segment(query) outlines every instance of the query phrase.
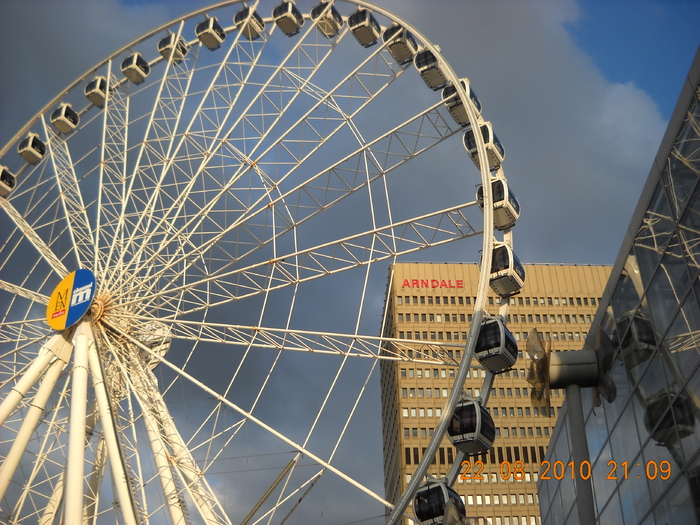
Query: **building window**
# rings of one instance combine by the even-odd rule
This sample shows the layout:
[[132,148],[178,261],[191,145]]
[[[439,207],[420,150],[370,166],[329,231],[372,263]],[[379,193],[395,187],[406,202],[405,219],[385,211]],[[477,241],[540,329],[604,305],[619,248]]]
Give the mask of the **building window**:
[[429,321],[431,322],[435,322],[435,315],[431,313],[430,315],[429,313]]
[[545,436],[549,436],[550,432],[549,427],[544,427],[544,434]]
[[[437,408],[435,409],[436,413],[436,417],[441,417],[442,415],[442,410],[441,408]],[[447,397],[446,395],[443,397]],[[447,389],[442,389],[445,390]]]
[[537,323],[541,323],[541,316],[538,314],[536,314],[535,317]]
[[519,434],[521,437],[525,437],[525,427],[520,427],[519,430]]
[[402,378],[406,378],[406,369],[401,369],[400,374]]
[[513,395],[512,388],[507,388],[507,393],[508,397],[513,397]]
[[509,429],[508,427],[504,427],[503,430],[503,436],[505,437],[509,437]]
[[414,376],[414,369],[408,369],[408,376],[409,378],[413,378]]
[[403,315],[404,314],[400,313],[398,315],[398,322],[403,322]]
[[494,305],[494,298],[492,297],[488,297],[488,304],[490,305]]
[[418,428],[412,428],[412,436],[417,438],[418,436]]
[[516,416],[515,415],[514,407],[510,407],[509,410],[509,415],[512,417]]
[[[433,408],[428,408],[427,411],[427,415],[429,418],[433,417]],[[430,392],[430,389],[428,389],[428,392]],[[429,395],[428,397],[430,397]]]
[[402,411],[403,417],[407,418],[409,416],[408,409],[409,408],[403,408]]
[[441,314],[437,314],[436,317],[436,322],[441,323],[442,323],[442,316]]
[[438,398],[440,397],[440,390],[439,388],[435,388],[435,397]]
[[527,432],[528,430],[528,436],[533,436],[533,429],[532,427],[528,427]]
[[501,408],[502,414],[502,416],[505,417],[507,416],[507,408],[503,407]]
[[520,397],[520,388],[515,388],[515,395],[516,397]]
[[411,417],[416,417],[416,408],[412,408],[410,409],[411,413]]
[[410,447],[406,447],[405,450],[405,461],[406,465],[411,465],[411,451]]
[[573,340],[573,333],[571,332],[566,333],[568,334],[568,339],[569,341]]
[[423,408],[419,408],[419,417],[424,418],[425,416],[425,409]]
[[529,306],[531,304],[530,302],[530,298],[528,297],[526,297],[525,300],[525,305]]
[[418,304],[418,297],[416,296],[412,296],[413,302],[413,304]]
[[402,388],[402,397],[407,397],[407,388]]
[[417,378],[422,378],[423,372],[423,370],[422,369],[418,369],[416,370]]
[[403,298],[400,296],[398,296],[397,299],[397,304],[401,305],[402,303],[403,305]]
[[561,298],[562,307],[563,306],[567,306],[567,299],[565,298]]
[[423,388],[419,388],[418,391],[418,397],[420,398],[424,397],[424,390]]
[[554,341],[558,341],[559,340],[558,333],[554,332],[553,331],[552,336]]
[[542,435],[542,431],[541,427],[536,427],[536,436],[541,437]]
[[463,305],[463,297],[459,296],[461,297],[458,297],[458,303],[459,305]]
[[429,333],[427,331],[423,331],[425,332],[422,332],[422,338],[425,340],[429,339],[428,338],[427,334]]

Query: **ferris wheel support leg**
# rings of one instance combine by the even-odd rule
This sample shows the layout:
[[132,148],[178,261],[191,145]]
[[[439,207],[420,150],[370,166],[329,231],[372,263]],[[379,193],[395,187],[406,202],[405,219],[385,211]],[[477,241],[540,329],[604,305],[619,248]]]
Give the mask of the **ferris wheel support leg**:
[[[173,464],[180,475],[200,515],[207,525],[232,525],[213,491],[209,486],[186,445],[174,425],[168,410],[156,386],[156,381],[151,370],[147,369],[139,357],[131,356],[131,365],[137,397],[144,413],[149,413],[158,427],[162,430],[164,444],[170,449],[173,460]],[[217,508],[223,510],[219,515],[216,511]]]
[[56,358],[67,361],[69,357],[64,357],[65,352],[69,356],[73,346],[68,342],[69,330],[63,333],[54,335],[41,349],[38,355],[20,379],[0,405],[0,426],[4,424],[7,419],[28,392],[48,367],[52,360]]
[[155,461],[171,520],[173,525],[181,525],[187,523],[184,513],[182,500],[178,493],[177,488],[169,461],[167,451],[159,435],[156,422],[149,412],[144,411],[143,416],[153,455]]
[[98,504],[99,489],[104,473],[106,462],[106,448],[104,438],[101,436],[98,441],[93,468],[88,484],[88,496],[89,502],[86,504],[84,516],[84,525],[92,525]]
[[100,421],[102,425],[104,439],[117,497],[125,525],[138,525],[131,492],[117,436],[112,412],[107,394],[99,358],[95,344],[90,344],[88,351],[88,361],[95,393]]
[[88,375],[88,349],[94,342],[89,325],[85,320],[79,326],[73,339],[74,353],[71,392],[72,393],[69,426],[68,458],[67,462],[64,501],[64,516],[63,525],[82,525],[83,513],[83,491],[86,431],[86,410]]
[[38,525],[53,525],[55,522],[63,496],[65,470],[59,476],[50,498],[38,523]]
[[0,468],[0,500],[2,500],[31,437],[35,430],[45,409],[48,400],[59,378],[65,362],[57,359],[52,363],[43,380],[32,401],[23,423],[4,462]]

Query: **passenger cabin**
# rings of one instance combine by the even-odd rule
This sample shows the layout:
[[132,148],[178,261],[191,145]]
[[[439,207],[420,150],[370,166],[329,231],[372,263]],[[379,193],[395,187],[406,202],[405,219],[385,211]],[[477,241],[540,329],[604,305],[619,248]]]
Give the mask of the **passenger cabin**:
[[[503,146],[493,132],[492,126],[490,122],[480,123],[480,127],[488,158],[489,166],[489,170],[495,170],[499,168],[505,157],[505,151]],[[478,154],[476,140],[474,134],[473,128],[470,124],[463,136],[463,143],[465,148],[478,168],[481,169]]]
[[79,115],[72,109],[71,105],[67,103],[63,103],[51,114],[50,121],[61,133],[67,134],[74,130],[79,124]]
[[[469,124],[469,120],[467,111],[461,98],[457,94],[457,88],[451,84],[442,89],[442,99],[445,105],[457,124],[461,126],[465,126]],[[469,80],[465,78],[460,80],[461,85],[465,91],[477,115],[477,119],[481,114],[482,106],[480,101],[470,86]]]
[[664,390],[659,391],[648,400],[641,400],[647,404],[643,418],[645,428],[653,440],[667,447],[679,445],[678,441],[695,433],[695,414],[698,408],[692,397],[683,389],[672,403],[669,397],[673,398],[675,393]]
[[218,22],[217,17],[207,17],[206,19],[198,24],[195,29],[196,35],[200,42],[211,51],[218,49],[225,39],[226,35],[222,27]]
[[16,179],[14,175],[4,166],[0,166],[0,196],[4,197],[11,193],[14,188],[16,184]]
[[444,67],[436,55],[430,49],[424,49],[415,55],[414,64],[427,86],[434,91],[441,89],[446,86],[448,79],[443,69]]
[[525,277],[525,272],[523,267],[519,260],[512,250],[508,245],[501,243],[497,243],[494,247],[492,253],[492,259],[490,273],[490,285],[493,291],[501,297],[508,297],[518,294],[524,285]]
[[171,33],[159,41],[158,46],[158,51],[165,60],[171,60],[175,64],[179,64],[187,54],[189,49],[186,41],[175,33]]
[[22,158],[31,164],[38,164],[46,153],[47,149],[46,145],[39,137],[36,133],[29,132],[25,139],[20,142],[18,146],[18,152]]
[[[654,333],[654,329],[649,319],[646,318],[642,312],[638,311],[634,314],[629,313],[621,317],[617,322],[618,331],[622,334],[621,353],[624,364],[629,370],[645,362],[653,356],[656,350],[657,345]],[[624,332],[627,326],[630,328]]]
[[[520,215],[520,204],[508,187],[507,180],[503,177],[498,177],[492,180],[491,184],[493,207],[493,211],[494,227],[501,232],[514,226]],[[479,206],[483,211],[483,203],[484,199],[483,190],[483,186],[479,185],[477,189],[476,198]]]
[[97,76],[86,85],[84,92],[89,101],[97,107],[104,107],[107,97],[108,87],[106,78],[102,76]]
[[489,450],[493,445],[495,438],[495,425],[489,412],[477,401],[464,400],[457,404],[447,429],[449,439],[456,448],[469,456],[481,454]]
[[382,33],[380,26],[369,10],[365,9],[359,9],[348,18],[348,25],[353,35],[356,39],[363,47],[367,48],[376,44]]
[[265,23],[258,13],[250,7],[245,6],[242,10],[235,14],[233,20],[235,26],[247,39],[252,41],[258,39],[261,35],[265,28]]
[[272,16],[275,23],[284,34],[289,37],[293,36],[299,33],[300,29],[304,23],[303,15],[292,1],[283,1],[282,3],[273,9]]
[[404,65],[412,61],[414,56],[418,50],[418,46],[412,34],[401,25],[395,24],[384,31],[383,40],[387,47],[387,49],[397,63],[401,65]]
[[343,19],[337,10],[334,5],[322,1],[322,2],[311,10],[311,18],[315,21],[320,32],[329,39],[333,38],[338,34],[344,23]]
[[413,505],[414,514],[420,525],[437,525],[441,524],[448,525],[463,523],[466,518],[466,511],[464,503],[456,491],[447,485],[444,481],[438,480],[427,481],[419,487],[414,498]]
[[123,61],[121,65],[121,70],[126,77],[135,84],[141,84],[150,73],[150,65],[140,53],[137,52],[132,54]]
[[481,325],[478,338],[475,349],[475,355],[480,364],[493,373],[499,373],[512,367],[517,360],[518,352],[517,342],[500,318],[486,319]]

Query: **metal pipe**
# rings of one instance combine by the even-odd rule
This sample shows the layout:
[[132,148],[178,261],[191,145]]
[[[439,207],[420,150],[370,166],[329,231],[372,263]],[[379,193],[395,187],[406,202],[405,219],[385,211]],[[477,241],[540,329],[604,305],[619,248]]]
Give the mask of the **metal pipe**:
[[22,425],[14,440],[11,448],[0,469],[0,500],[3,499],[21,459],[45,409],[48,400],[58,380],[65,363],[57,359],[50,367],[30,405]]
[[136,517],[132,494],[129,485],[125,467],[116,431],[112,412],[107,394],[98,354],[95,344],[91,344],[88,349],[87,354],[101,424],[114,485],[125,525],[139,525]]
[[82,525],[83,511],[83,493],[85,450],[86,424],[86,409],[88,374],[88,348],[93,342],[90,328],[87,321],[83,321],[79,326],[73,341],[74,349],[69,430],[68,457],[64,498],[64,516],[63,525]]
[[[589,452],[587,444],[581,395],[579,386],[574,384],[566,387],[566,400],[568,407],[569,431],[574,465],[582,465],[584,461],[590,463]],[[576,500],[580,525],[595,525],[595,511],[592,486],[590,477],[584,480],[582,476],[575,476]]]

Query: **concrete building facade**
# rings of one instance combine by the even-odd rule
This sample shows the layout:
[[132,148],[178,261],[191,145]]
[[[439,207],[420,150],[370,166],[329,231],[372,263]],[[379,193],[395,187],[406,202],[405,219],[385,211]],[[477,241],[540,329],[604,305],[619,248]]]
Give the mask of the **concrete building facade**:
[[[524,289],[519,295],[510,298],[507,326],[519,344],[519,358],[513,368],[496,376],[487,406],[496,426],[496,441],[490,451],[465,463],[454,487],[467,504],[467,516],[475,518],[479,524],[504,525],[535,525],[540,520],[536,485],[541,463],[545,455],[555,419],[530,403],[530,384],[526,380],[528,361],[525,351],[525,341],[532,329],[536,328],[542,340],[556,352],[579,349],[587,335],[611,268],[607,266],[525,265],[527,277]],[[409,348],[407,357],[415,361],[382,361],[381,368],[385,485],[387,499],[394,502],[404,490],[433,433],[452,385],[472,319],[479,269],[473,264],[401,263],[391,266],[387,297],[384,336],[400,339]],[[446,437],[433,460],[430,473],[437,477],[446,475],[456,458],[456,451]],[[475,398],[481,394],[485,371],[475,359],[464,387],[465,396]],[[551,399],[551,416],[555,416],[563,400],[563,392],[554,390]],[[491,315],[499,313],[498,297],[490,291],[486,308]],[[444,361],[424,359],[435,356],[435,349],[444,352]]]

